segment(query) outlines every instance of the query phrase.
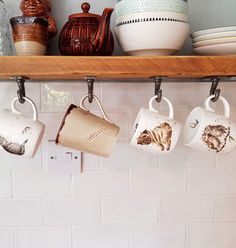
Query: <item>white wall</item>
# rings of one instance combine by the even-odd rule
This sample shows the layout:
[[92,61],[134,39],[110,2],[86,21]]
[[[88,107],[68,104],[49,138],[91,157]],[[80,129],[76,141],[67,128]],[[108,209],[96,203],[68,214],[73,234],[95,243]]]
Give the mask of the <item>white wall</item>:
[[[109,116],[122,127],[119,141],[111,158],[103,159],[90,155],[84,155],[84,173],[77,175],[57,175],[49,174],[43,169],[45,155],[41,149],[34,160],[27,160],[0,155],[0,248],[144,248],[236,248],[236,153],[234,152],[226,156],[197,152],[183,146],[180,140],[176,150],[171,155],[159,157],[141,152],[130,147],[128,143],[132,135],[132,125],[138,110],[143,106],[147,107],[148,100],[153,94],[153,83],[103,83],[96,83],[95,93],[100,97]],[[87,92],[86,85],[67,82],[47,84],[27,83],[27,95],[34,99],[40,111],[40,118],[47,126],[42,149],[44,148],[48,139],[53,139],[63,115],[71,101],[78,103],[81,96]],[[210,83],[171,83],[163,85],[164,95],[170,98],[174,103],[177,119],[182,123],[192,108],[203,103],[204,98],[208,96]],[[196,28],[206,27],[207,23],[202,16],[207,16],[206,11],[221,10],[223,1],[201,1],[191,0],[191,14],[198,8],[206,13],[199,18],[194,17],[199,23],[194,24]],[[54,12],[60,27],[64,23],[68,14],[79,10],[79,5],[73,1],[54,0]],[[16,84],[0,83],[0,108],[10,107],[10,101],[16,95]],[[236,122],[236,112],[235,83],[222,83],[220,87],[231,105],[232,119]],[[55,102],[48,104],[48,87],[59,92],[68,92],[70,101],[63,103]],[[106,6],[113,6],[115,1],[94,1],[94,12],[100,12]],[[223,14],[228,17],[233,13],[233,1],[224,1],[225,9],[232,10]],[[17,14],[16,9],[18,5],[15,0],[8,1],[10,13]],[[167,107],[163,104],[160,109],[165,111]],[[213,3],[208,7],[203,8],[208,2]]]

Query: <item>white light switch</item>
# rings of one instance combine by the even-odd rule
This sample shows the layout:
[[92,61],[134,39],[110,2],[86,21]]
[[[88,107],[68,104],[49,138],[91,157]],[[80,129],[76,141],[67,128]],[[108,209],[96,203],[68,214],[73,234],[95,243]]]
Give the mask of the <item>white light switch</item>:
[[63,159],[64,157],[64,162],[71,163],[72,161],[72,152],[66,152],[65,154],[64,152],[64,156]]
[[43,152],[44,156],[43,157],[43,168],[47,170],[49,173],[58,174],[77,174],[81,173],[81,152],[76,150],[59,145],[55,144],[55,140],[49,140],[43,147],[44,151]]

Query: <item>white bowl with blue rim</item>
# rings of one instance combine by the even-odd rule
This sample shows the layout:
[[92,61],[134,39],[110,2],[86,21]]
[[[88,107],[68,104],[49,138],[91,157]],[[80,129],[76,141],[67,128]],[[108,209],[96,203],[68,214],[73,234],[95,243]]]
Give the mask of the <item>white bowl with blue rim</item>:
[[174,20],[170,21],[170,20],[157,21],[155,20],[143,20],[138,22],[126,23],[120,24],[115,27],[115,34],[118,42],[124,53],[129,55],[136,56],[166,56],[171,55],[180,50],[183,45],[188,37],[189,29],[189,24],[187,23]]
[[118,17],[129,14],[145,12],[160,11],[175,12],[188,15],[187,14],[187,7],[188,5],[186,1],[182,0],[124,0],[120,1],[116,4],[115,9],[116,17]]

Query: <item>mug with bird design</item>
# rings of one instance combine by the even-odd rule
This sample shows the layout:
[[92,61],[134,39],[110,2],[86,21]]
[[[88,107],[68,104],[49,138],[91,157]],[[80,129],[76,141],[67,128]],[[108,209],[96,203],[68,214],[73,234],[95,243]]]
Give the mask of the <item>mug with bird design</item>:
[[0,150],[18,156],[24,157],[33,158],[37,151],[43,136],[45,128],[45,125],[38,120],[38,114],[37,109],[34,103],[30,98],[24,97],[25,101],[29,103],[33,110],[33,118],[23,114],[16,108],[16,103],[18,100],[17,96],[12,102],[12,110],[5,110],[0,113]]

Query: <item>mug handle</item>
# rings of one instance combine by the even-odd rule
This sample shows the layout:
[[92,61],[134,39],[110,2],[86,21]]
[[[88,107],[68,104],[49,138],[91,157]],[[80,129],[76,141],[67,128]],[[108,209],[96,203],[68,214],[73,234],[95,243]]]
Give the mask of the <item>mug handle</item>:
[[[174,113],[173,106],[169,99],[163,96],[162,99],[165,100],[168,105],[169,109],[169,118],[172,119],[174,118]],[[153,102],[156,98],[157,99],[158,96],[156,96],[152,97],[149,101],[149,110],[157,113],[160,112],[153,107]]]
[[[99,98],[94,95],[93,96],[97,103],[99,107],[103,117],[103,119],[113,124],[115,123],[113,122],[112,122],[106,114],[99,99]],[[85,98],[86,99],[90,97],[88,95],[84,95],[86,96],[83,96],[80,102],[80,108],[84,110],[89,112],[89,111],[84,105]]]
[[[33,110],[33,119],[34,121],[38,121],[38,114],[37,109],[35,104],[31,99],[27,97],[23,97],[23,99],[29,103],[30,103],[31,106]],[[18,97],[17,97],[13,99],[11,104],[12,112],[16,114],[22,114],[16,107],[16,102],[18,101]]]
[[[224,97],[220,96],[219,97],[219,98],[223,104],[224,106],[224,116],[227,118],[231,117],[230,116],[230,107],[228,102]],[[214,112],[216,111],[210,107],[210,100],[214,98],[216,96],[212,95],[210,96],[206,99],[204,104],[207,111]]]

